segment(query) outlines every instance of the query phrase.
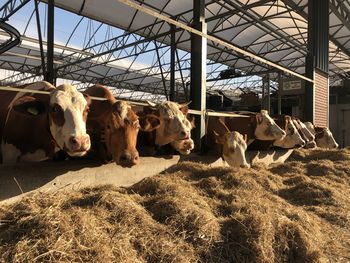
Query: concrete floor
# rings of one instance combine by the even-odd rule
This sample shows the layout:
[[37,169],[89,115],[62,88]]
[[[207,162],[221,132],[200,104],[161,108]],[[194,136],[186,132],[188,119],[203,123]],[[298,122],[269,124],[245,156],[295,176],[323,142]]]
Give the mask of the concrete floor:
[[[11,203],[16,201],[32,191],[51,192],[55,192],[61,190],[69,190],[73,189],[77,190],[84,187],[111,184],[126,187],[134,184],[147,177],[158,174],[181,161],[191,161],[205,163],[211,166],[220,166],[224,164],[220,157],[208,156],[201,156],[194,154],[187,156],[178,156],[146,157],[141,158],[140,164],[130,168],[124,168],[113,163],[103,165],[87,160],[76,160],[57,162],[50,161],[37,163],[23,163],[7,166],[4,165],[0,166],[0,204]],[[267,164],[279,162],[284,162],[292,152],[292,150],[287,151],[251,152],[247,152],[247,159],[250,163],[263,162]]]

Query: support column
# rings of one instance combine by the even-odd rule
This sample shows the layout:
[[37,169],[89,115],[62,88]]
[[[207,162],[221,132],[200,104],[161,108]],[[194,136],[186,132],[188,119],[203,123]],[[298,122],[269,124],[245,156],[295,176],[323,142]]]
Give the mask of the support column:
[[54,56],[54,0],[48,0],[48,8],[47,29],[47,65],[46,72],[44,76],[44,79],[52,84],[54,84],[54,77],[55,79],[54,72],[54,62],[53,64]]
[[[190,86],[191,84],[190,92],[191,108],[202,111],[206,110],[206,69],[207,47],[207,39],[191,33],[191,75]],[[201,32],[206,33],[207,31],[207,26],[205,22],[205,0],[193,0],[193,27]],[[195,123],[196,127],[193,131],[193,137],[197,150],[203,151],[205,145],[203,141],[203,138],[205,134],[205,117],[203,114],[200,116],[196,116]]]
[[278,97],[277,112],[278,115],[281,115],[281,109],[282,103],[281,101],[282,97],[281,99],[282,84],[281,77],[281,73],[279,70],[278,75]]
[[170,59],[170,85],[169,100],[171,101],[175,101],[176,97],[175,90],[175,63],[176,47],[175,30],[177,28],[173,25],[171,25],[171,40]]
[[308,0],[308,55],[306,59],[306,76],[314,80],[314,83],[306,82],[305,93],[305,113],[304,120],[311,121],[316,125],[321,126],[328,126],[329,104],[329,83],[328,79],[329,61],[329,0]]
[[262,82],[263,82],[262,85],[262,109],[266,110],[270,113],[270,93],[270,81],[268,73],[267,75],[263,77]]

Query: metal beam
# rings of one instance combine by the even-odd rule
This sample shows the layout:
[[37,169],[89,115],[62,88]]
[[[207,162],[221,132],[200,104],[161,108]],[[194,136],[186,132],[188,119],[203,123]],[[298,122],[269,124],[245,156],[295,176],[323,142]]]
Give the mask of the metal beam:
[[47,30],[48,34],[47,35],[47,71],[45,75],[45,80],[51,83],[52,84],[54,84],[54,61],[53,63],[54,57],[54,0],[48,0],[48,7]]
[[31,0],[9,0],[1,7],[0,8],[0,21],[6,21],[15,13],[30,1]]
[[[192,109],[198,110],[203,112],[206,108],[206,72],[207,40],[202,36],[195,34],[191,33],[191,61],[190,100],[192,101],[191,106]],[[193,28],[205,34],[206,34],[207,28],[205,21],[205,0],[193,0]],[[193,133],[193,137],[197,150],[203,151],[205,145],[203,139],[205,135],[205,115],[196,116],[196,127]]]

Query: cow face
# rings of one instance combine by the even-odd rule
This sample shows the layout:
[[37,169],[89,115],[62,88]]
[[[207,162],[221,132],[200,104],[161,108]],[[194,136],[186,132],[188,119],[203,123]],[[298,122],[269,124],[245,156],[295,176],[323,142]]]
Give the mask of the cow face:
[[[310,148],[308,149],[315,148],[316,146],[316,145],[314,133],[315,133],[313,128],[311,129],[310,129],[302,122],[299,119],[295,118],[293,119],[293,123],[297,129],[300,135],[303,139],[305,142],[305,148]],[[313,126],[311,123],[310,124]]]
[[285,116],[285,126],[286,136],[281,140],[274,141],[274,146],[280,147],[283,148],[288,149],[296,147],[303,147],[305,144],[305,142],[300,135],[292,120],[290,116]]
[[84,97],[84,95],[76,90],[76,88],[68,84],[64,84],[50,92],[49,112],[50,129],[52,136],[59,148],[63,149],[71,156],[83,156],[90,148],[90,138],[86,131],[86,125],[87,113],[90,102],[89,97]]
[[184,155],[188,155],[194,148],[194,143],[192,139],[190,137],[189,139],[181,140],[179,140],[171,142],[171,146],[181,154]]
[[281,129],[269,115],[267,111],[265,110],[261,110],[261,112],[256,114],[256,122],[255,137],[260,140],[280,140],[284,138],[286,134],[286,132]]
[[105,142],[109,153],[111,153],[113,160],[118,164],[126,167],[130,167],[139,163],[139,154],[136,148],[137,137],[140,127],[139,121],[138,117],[127,102],[123,101],[116,101],[112,106],[111,116],[107,120],[105,130]]
[[237,167],[249,167],[245,157],[245,152],[247,148],[247,145],[245,140],[241,134],[235,131],[231,132],[228,132],[223,135],[220,135],[214,131],[214,134],[216,143],[221,144],[223,148],[223,158],[230,166]]
[[[173,148],[181,154],[184,155],[188,155],[194,148],[194,142],[190,137],[191,134],[190,134],[188,139],[181,140],[177,140],[170,143]],[[190,122],[186,122],[186,125],[191,125],[191,129],[193,129],[195,126],[195,120],[193,116],[192,115],[192,119]]]
[[315,133],[316,131],[315,138],[316,136],[315,140],[318,147],[323,148],[330,148],[328,149],[338,148],[339,145],[338,144],[334,138],[331,132],[328,127],[315,127]]
[[[155,143],[161,146],[173,142],[173,141],[189,139],[190,135],[190,131],[192,127],[190,121],[186,118],[188,111],[187,105],[181,105],[174,102],[169,101],[165,101],[157,105],[153,104],[152,106],[156,109],[156,114],[158,116],[159,124],[156,128],[156,136]],[[142,122],[149,122],[147,118]]]

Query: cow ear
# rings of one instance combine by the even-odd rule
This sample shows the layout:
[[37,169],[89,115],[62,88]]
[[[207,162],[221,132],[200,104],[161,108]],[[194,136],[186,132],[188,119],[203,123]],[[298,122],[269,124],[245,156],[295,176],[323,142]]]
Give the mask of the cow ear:
[[149,114],[139,117],[139,121],[142,132],[143,131],[149,132],[154,130],[158,128],[160,125],[160,120],[158,116],[152,114]]
[[87,106],[90,106],[91,104],[91,98],[88,94],[82,93],[87,102]]
[[15,101],[12,107],[13,110],[19,113],[30,116],[36,116],[40,115],[48,113],[47,112],[47,106],[45,102],[41,101],[34,97],[30,96],[23,96]]
[[224,144],[223,136],[219,135],[216,131],[213,131],[214,136],[215,140],[216,143],[219,144]]
[[261,113],[257,113],[256,116],[256,120],[258,124],[261,124],[263,121],[262,114]]
[[184,106],[180,105],[179,108],[182,113],[186,116],[187,116],[189,109],[187,105]]
[[195,117],[193,116],[191,116],[191,121],[190,119],[191,126],[192,128],[196,128],[195,121]]
[[248,138],[247,134],[244,134],[244,140],[247,144],[248,142]]

